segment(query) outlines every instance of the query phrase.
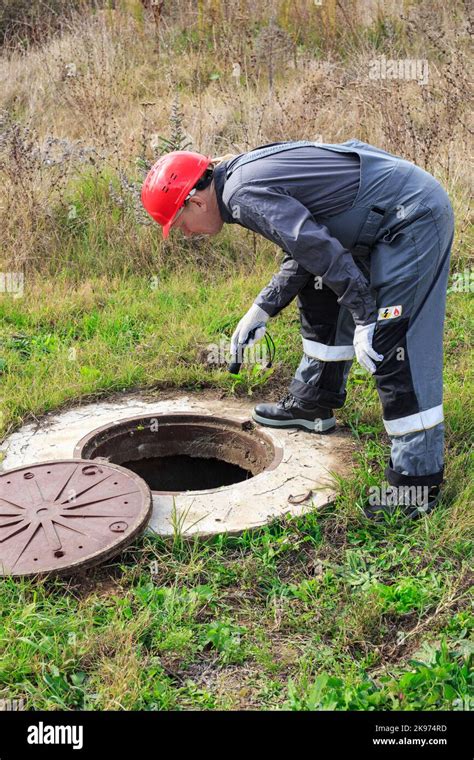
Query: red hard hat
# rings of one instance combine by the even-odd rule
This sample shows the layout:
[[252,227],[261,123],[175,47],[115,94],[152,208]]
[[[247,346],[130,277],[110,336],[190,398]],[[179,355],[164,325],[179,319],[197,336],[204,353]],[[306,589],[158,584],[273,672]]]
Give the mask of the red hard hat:
[[163,237],[167,239],[172,222],[191,190],[207,169],[212,159],[201,154],[190,151],[174,151],[160,158],[153,166],[146,177],[141,192],[141,199],[144,207],[151,217],[163,227]]

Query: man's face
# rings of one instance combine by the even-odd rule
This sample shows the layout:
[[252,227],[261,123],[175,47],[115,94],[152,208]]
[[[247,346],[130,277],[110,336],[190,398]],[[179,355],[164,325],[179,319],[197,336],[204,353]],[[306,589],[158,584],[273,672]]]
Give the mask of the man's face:
[[171,226],[171,229],[179,229],[187,238],[196,235],[213,235],[219,233],[223,225],[223,221],[215,205],[209,202],[209,193],[205,191],[197,193],[188,200],[178,214],[175,220]]

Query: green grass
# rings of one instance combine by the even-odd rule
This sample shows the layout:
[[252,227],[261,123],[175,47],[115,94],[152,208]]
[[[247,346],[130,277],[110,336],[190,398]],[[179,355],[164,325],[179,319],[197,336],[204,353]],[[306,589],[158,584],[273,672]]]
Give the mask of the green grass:
[[[337,413],[340,425],[347,425],[358,439],[358,450],[350,476],[340,480],[337,503],[302,519],[284,519],[259,531],[205,541],[167,541],[144,535],[117,560],[71,580],[5,580],[0,587],[0,697],[25,699],[28,707],[38,709],[281,709],[431,710],[472,708],[472,619],[469,608],[474,493],[469,443],[472,439],[471,388],[469,380],[472,303],[469,294],[449,293],[445,347],[445,400],[447,425],[446,486],[441,506],[429,518],[416,522],[367,523],[361,512],[369,486],[380,482],[389,450],[373,381],[354,364],[349,381],[347,405]],[[294,304],[269,326],[278,348],[276,368],[266,373],[244,371],[239,381],[205,362],[206,346],[228,335],[276,266],[263,256],[257,260],[250,277],[247,271],[207,274],[198,268],[164,273],[156,281],[131,275],[74,282],[69,276],[28,280],[23,299],[4,295],[0,301],[2,436],[27,419],[76,400],[134,388],[216,388],[219,392],[273,396],[286,385],[301,352]]]
[[[201,387],[211,384],[230,390],[238,384],[250,392],[263,381],[267,374],[250,370],[239,379],[230,377],[224,365],[216,371],[207,362],[209,345],[228,340],[246,305],[252,303],[258,275],[251,282],[242,274],[234,283],[223,277],[217,282],[206,280],[200,272],[187,270],[157,281],[151,276],[140,278],[136,276],[83,282],[78,286],[62,277],[54,277],[54,286],[46,278],[28,286],[23,299],[0,299],[0,323],[3,430],[10,424],[18,424],[29,411],[37,414],[59,406],[71,399],[139,386],[153,387],[157,385]],[[281,347],[277,359],[282,362],[296,351],[299,341],[296,333],[290,350]],[[276,326],[275,337],[284,336],[289,326],[283,320]],[[263,268],[259,276],[262,286],[267,275]]]

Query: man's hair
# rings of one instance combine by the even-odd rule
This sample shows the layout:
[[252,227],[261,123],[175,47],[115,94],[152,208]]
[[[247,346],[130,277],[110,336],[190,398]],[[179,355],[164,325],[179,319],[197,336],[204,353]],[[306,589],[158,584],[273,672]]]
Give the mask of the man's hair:
[[210,185],[212,181],[213,175],[213,166],[209,166],[194,186],[197,191],[206,189]]
[[214,168],[218,165],[235,157],[238,154],[230,154],[230,153],[223,156],[217,157],[212,159],[212,162],[198,181],[193,188],[199,191],[207,188],[211,183],[213,178],[213,174]]

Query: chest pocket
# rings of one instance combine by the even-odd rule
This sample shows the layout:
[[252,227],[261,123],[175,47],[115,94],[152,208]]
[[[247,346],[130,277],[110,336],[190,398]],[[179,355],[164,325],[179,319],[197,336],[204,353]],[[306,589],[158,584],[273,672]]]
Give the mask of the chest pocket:
[[403,234],[403,230],[400,230],[392,232],[389,228],[386,232],[382,238],[383,243],[391,244],[398,236]]

